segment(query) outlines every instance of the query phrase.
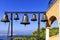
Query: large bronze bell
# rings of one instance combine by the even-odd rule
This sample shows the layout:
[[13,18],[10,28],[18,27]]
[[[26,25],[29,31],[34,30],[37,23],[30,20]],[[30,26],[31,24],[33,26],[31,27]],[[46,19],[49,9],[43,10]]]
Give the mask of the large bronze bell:
[[43,16],[41,21],[43,22],[47,22],[48,20],[46,14],[43,15],[45,16]]
[[19,20],[18,14],[16,13],[14,17],[14,20]]
[[8,15],[5,13],[1,21],[2,22],[9,22]]
[[37,21],[36,16],[37,15],[33,14],[31,21]]
[[21,24],[27,25],[25,24],[30,24],[30,22],[29,22],[27,14],[24,14]]

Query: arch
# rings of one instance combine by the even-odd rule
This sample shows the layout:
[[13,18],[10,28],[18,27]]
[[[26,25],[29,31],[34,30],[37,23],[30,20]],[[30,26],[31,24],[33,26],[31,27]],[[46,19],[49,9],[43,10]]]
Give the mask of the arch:
[[52,23],[56,20],[58,19],[54,16],[51,16],[47,22],[46,25],[46,27],[50,27]]

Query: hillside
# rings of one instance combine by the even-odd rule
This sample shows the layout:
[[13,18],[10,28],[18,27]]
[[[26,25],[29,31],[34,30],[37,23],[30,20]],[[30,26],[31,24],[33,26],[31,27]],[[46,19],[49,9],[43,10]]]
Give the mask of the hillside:
[[[50,37],[58,34],[58,28],[50,28],[49,31],[50,29],[49,34]],[[46,37],[46,28],[41,28],[40,31],[40,38],[45,39]],[[33,36],[37,36],[37,31],[36,31],[32,33]]]

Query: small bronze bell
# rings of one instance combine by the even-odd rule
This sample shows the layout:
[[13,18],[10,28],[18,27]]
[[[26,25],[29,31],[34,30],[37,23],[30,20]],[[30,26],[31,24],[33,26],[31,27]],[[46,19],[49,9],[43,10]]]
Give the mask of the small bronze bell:
[[36,16],[37,15],[33,14],[31,21],[37,21]]
[[16,13],[14,17],[14,20],[19,20],[18,14]]
[[43,15],[45,16],[43,16],[41,21],[43,22],[47,22],[48,20],[46,14]]
[[9,22],[8,15],[5,13],[1,21],[2,22]]
[[29,22],[27,14],[24,14],[21,24],[27,25],[25,24],[30,24],[30,22]]

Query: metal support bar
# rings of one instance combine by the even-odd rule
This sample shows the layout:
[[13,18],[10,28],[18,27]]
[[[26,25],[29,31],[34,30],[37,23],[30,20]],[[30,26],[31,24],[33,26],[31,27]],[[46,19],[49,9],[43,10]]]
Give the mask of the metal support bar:
[[[11,12],[11,37],[13,37],[13,14]],[[13,38],[10,39],[13,40]]]
[[38,40],[40,40],[40,13],[38,13]]
[[47,13],[45,12],[4,12],[7,13],[15,13],[13,14],[17,13],[20,14],[18,13],[22,14],[26,14],[24,13],[31,14],[42,13]]

